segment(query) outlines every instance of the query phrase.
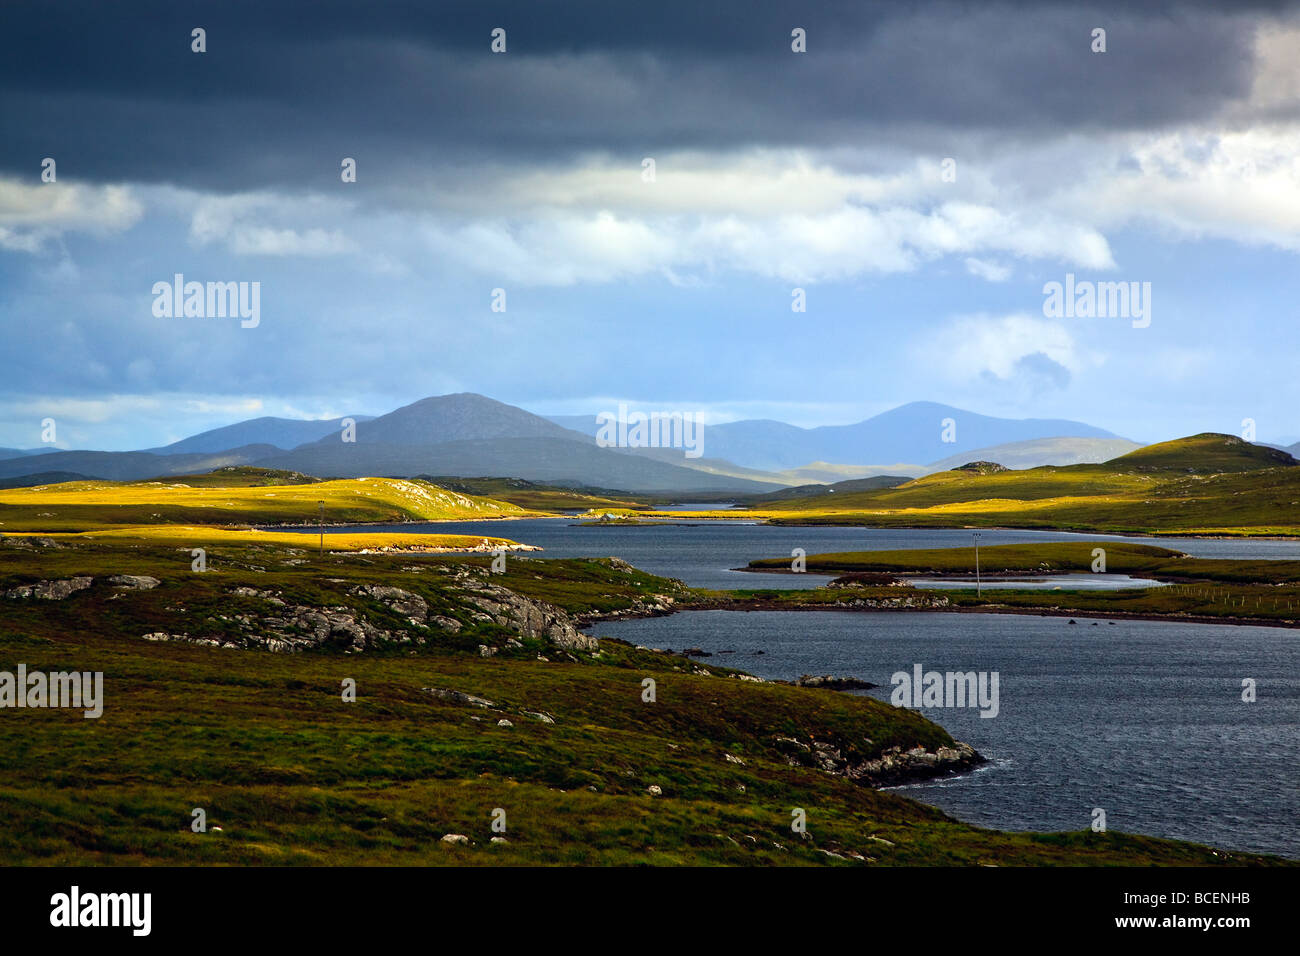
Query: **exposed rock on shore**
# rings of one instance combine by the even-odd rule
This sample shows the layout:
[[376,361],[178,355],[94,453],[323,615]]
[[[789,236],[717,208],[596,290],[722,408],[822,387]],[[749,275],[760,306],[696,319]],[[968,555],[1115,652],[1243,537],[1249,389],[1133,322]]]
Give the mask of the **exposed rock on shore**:
[[911,583],[891,573],[885,572],[849,572],[834,579],[825,586],[832,588],[895,587],[911,587]]
[[840,691],[847,690],[862,690],[875,688],[879,685],[852,677],[839,677],[827,675],[815,676],[804,674],[794,682],[796,686],[827,689]]
[[968,744],[956,741],[953,747],[940,747],[932,752],[920,746],[905,750],[899,746],[888,747],[876,757],[865,759],[846,755],[842,747],[823,741],[804,742],[792,737],[776,737],[775,742],[791,766],[813,766],[825,772],[874,787],[890,786],[964,772],[985,762],[984,758]]

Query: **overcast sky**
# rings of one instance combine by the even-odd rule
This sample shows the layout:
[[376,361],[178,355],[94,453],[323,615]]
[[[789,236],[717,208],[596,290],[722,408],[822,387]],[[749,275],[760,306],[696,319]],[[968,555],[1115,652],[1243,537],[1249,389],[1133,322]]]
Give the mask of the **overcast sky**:
[[[39,447],[42,418],[56,419],[60,447],[148,448],[245,417],[376,414],[428,395],[472,390],[546,414],[594,413],[625,402],[648,409],[701,410],[713,421],[764,416],[806,425],[852,422],[911,400],[940,401],[990,415],[1075,418],[1148,442],[1206,430],[1238,433],[1248,417],[1266,442],[1300,439],[1300,8],[1282,3],[969,3],[672,3],[279,3],[224,0],[213,3],[5,2],[0,20],[0,446]],[[260,282],[261,324],[243,329],[237,319],[155,317],[152,287],[179,272],[189,281]],[[1119,317],[1045,317],[1043,285],[1075,279],[1151,283],[1149,327]],[[791,312],[792,289],[805,289],[807,312]],[[341,181],[343,158],[356,160],[356,183]],[[806,53],[792,52],[792,29],[806,30]],[[206,30],[206,53],[192,52],[193,28]],[[506,30],[506,52],[493,54],[491,32]],[[492,312],[493,289],[505,289],[506,312]],[[1106,53],[1092,52],[1096,27],[1105,28]],[[56,181],[42,182],[44,158],[55,159]]]

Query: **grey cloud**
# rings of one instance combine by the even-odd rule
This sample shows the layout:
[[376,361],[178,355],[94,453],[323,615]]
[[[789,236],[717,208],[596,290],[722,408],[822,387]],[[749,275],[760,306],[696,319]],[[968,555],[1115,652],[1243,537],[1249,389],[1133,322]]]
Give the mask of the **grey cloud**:
[[1042,352],[1036,352],[1021,357],[1015,364],[1010,375],[1010,380],[1031,394],[1037,394],[1048,390],[1063,389],[1069,386],[1072,376],[1068,369]]
[[[638,158],[676,149],[741,149],[751,146],[847,148],[890,140],[905,149],[941,145],[962,131],[1008,139],[1091,129],[1148,128],[1209,116],[1240,102],[1249,90],[1254,25],[1244,4],[1223,15],[1213,5],[1148,3],[1081,8],[1065,4],[822,4],[800,9],[746,2],[621,4],[347,3],[325,0],[307,5],[237,2],[133,5],[129,17],[117,5],[63,2],[10,8],[0,43],[0,170],[36,177],[42,156],[55,156],[68,179],[175,183],[218,192],[277,187],[293,191],[335,186],[341,156],[358,158],[360,194],[451,165],[559,163],[592,151]],[[1086,48],[1094,25],[1109,27],[1109,53],[1094,56]],[[509,31],[510,53],[489,54],[488,33],[499,24]],[[789,53],[789,29],[796,24],[809,30],[809,54]],[[189,52],[189,30],[197,24],[207,28],[209,53]]]

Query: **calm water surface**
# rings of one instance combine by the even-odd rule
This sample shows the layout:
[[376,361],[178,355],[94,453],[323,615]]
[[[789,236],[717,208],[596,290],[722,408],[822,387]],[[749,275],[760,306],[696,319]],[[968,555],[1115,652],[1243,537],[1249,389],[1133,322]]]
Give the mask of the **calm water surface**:
[[[325,532],[388,531],[407,533],[460,534],[500,537],[545,548],[540,557],[618,556],[647,572],[680,579],[693,586],[723,589],[812,588],[833,579],[827,575],[759,574],[733,570],[757,558],[788,557],[796,547],[810,554],[846,551],[961,547],[972,546],[971,532],[959,529],[875,529],[832,527],[779,527],[738,520],[700,522],[674,521],[633,526],[580,525],[572,517],[334,528]],[[1172,548],[1195,556],[1237,559],[1300,559],[1300,540],[1151,538],[1077,534],[1045,531],[981,530],[980,546],[1067,541],[1129,542]]]
[[[1131,621],[1112,622],[1039,616],[918,612],[751,612],[701,611],[651,619],[600,623],[591,631],[654,647],[698,647],[715,655],[707,661],[775,679],[794,679],[805,673],[855,676],[882,685],[867,694],[888,701],[891,675],[920,663],[926,670],[999,672],[999,714],[989,719],[970,709],[928,709],[926,715],[991,760],[986,767],[961,777],[896,789],[967,822],[1009,830],[1081,830],[1090,827],[1093,807],[1105,809],[1109,828],[1300,858],[1300,639],[1294,629]],[[1257,680],[1258,702],[1241,702],[1241,678]]]

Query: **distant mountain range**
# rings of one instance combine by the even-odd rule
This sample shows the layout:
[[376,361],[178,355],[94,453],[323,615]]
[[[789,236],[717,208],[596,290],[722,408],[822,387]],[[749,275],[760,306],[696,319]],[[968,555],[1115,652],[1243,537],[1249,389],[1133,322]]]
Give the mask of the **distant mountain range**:
[[[166,446],[146,450],[153,453],[168,455],[192,453],[215,453],[252,445],[266,445],[281,449],[293,449],[303,444],[341,433],[343,418],[324,420],[302,420],[271,417],[262,417],[199,433]],[[357,423],[370,421],[374,417],[358,415],[352,418]]]
[[377,417],[353,414],[355,441],[344,441],[344,418],[315,421],[262,417],[206,431],[159,448],[127,452],[0,449],[0,487],[49,480],[58,475],[126,480],[200,473],[235,464],[289,470],[322,477],[442,475],[466,477],[510,477],[561,485],[679,494],[693,491],[761,494],[792,486],[864,480],[883,475],[899,479],[945,470],[972,460],[994,461],[1015,468],[1107,461],[1142,446],[1101,429],[1069,420],[996,418],[926,401],[908,404],[852,425],[803,428],[775,421],[749,420],[705,427],[701,458],[686,458],[681,449],[599,447],[595,416],[543,417],[475,393],[461,393],[423,399]]
[[46,447],[44,448],[30,449],[0,448],[0,460],[16,457],[28,456],[51,453],[58,450],[54,448]]
[[[261,418],[205,432],[162,448],[136,452],[52,451],[40,456],[38,465],[26,454],[0,461],[0,480],[7,484],[33,473],[67,473],[121,481],[205,472],[219,467],[242,465],[291,470],[323,477],[399,476],[430,474],[467,477],[504,476],[575,486],[594,486],[644,492],[766,492],[785,483],[769,475],[758,481],[706,463],[696,468],[596,445],[594,438],[562,427],[542,417],[480,395],[465,393],[423,399],[376,418],[356,415],[355,441],[343,441],[342,419],[312,422]],[[288,449],[266,442],[267,438],[296,443]]]
[[[705,454],[756,469],[779,472],[818,462],[872,467],[891,474],[889,464],[923,465],[941,459],[968,456],[975,450],[1015,442],[1062,437],[1116,439],[1120,437],[1106,430],[1075,421],[1051,419],[1009,419],[987,416],[933,402],[913,402],[850,425],[804,428],[772,420],[745,420],[705,427],[703,443]],[[597,433],[595,415],[554,417],[550,421],[593,436]]]
[[28,457],[0,460],[0,480],[51,472],[68,473],[94,478],[124,481],[181,474],[206,472],[223,466],[252,464],[281,450],[269,445],[253,445],[210,454],[188,454],[164,455],[151,452],[58,451],[36,458]]
[[466,477],[506,476],[573,486],[587,485],[636,491],[770,490],[772,483],[708,473],[659,460],[625,454],[619,450],[599,447],[594,438],[569,430],[542,417],[480,395],[463,393],[424,399],[357,426],[355,442],[343,442],[336,433],[258,462],[263,467],[283,468],[321,476],[410,475],[424,473]]

